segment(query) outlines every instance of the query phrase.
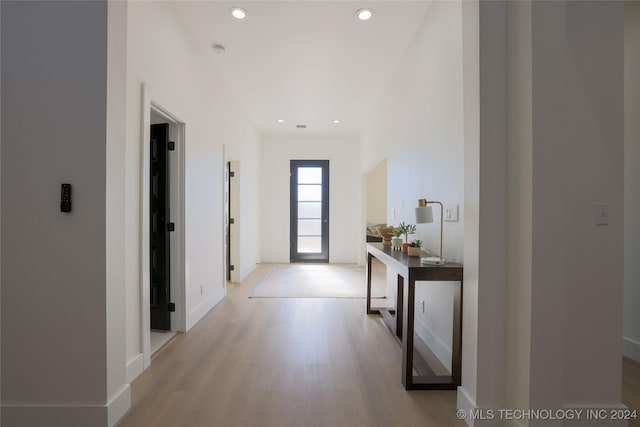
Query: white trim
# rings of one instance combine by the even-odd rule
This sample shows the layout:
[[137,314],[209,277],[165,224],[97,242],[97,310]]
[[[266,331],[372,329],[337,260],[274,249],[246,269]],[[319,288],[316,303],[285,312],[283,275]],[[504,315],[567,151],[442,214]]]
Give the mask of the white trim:
[[110,427],[115,426],[120,419],[127,413],[131,406],[131,392],[130,385],[126,384],[106,405],[107,411],[107,425]]
[[623,337],[623,355],[640,363],[640,343],[630,338]]
[[595,403],[584,404],[574,403],[565,403],[562,408],[566,410],[571,409],[585,410],[585,412],[590,410],[599,411],[603,410],[607,411],[606,422],[602,420],[596,422],[593,415],[589,416],[583,413],[579,419],[573,420],[565,420],[563,426],[576,426],[605,425],[608,427],[627,427],[629,424],[629,420],[624,417],[620,417],[623,419],[613,419],[608,412],[611,410],[626,410],[631,409],[622,403],[615,404],[609,403],[603,403],[599,404]]
[[187,319],[186,330],[188,331],[192,327],[205,315],[214,307],[221,301],[225,298],[217,299],[211,296],[199,304],[199,305],[189,312]]
[[468,416],[472,411],[476,411],[480,409],[473,400],[462,385],[457,390],[457,408],[458,412],[463,411],[466,416],[464,420],[469,427],[501,427],[504,425],[502,420],[496,415],[493,420],[472,419],[473,417]]
[[100,406],[38,406],[18,405],[2,405],[2,423],[9,426],[43,426],[56,425],[72,427],[91,426],[96,427],[107,426],[108,424],[106,407]]
[[82,427],[86,426],[99,427],[112,427],[121,419],[130,407],[131,395],[130,385],[126,384],[109,402],[103,405],[76,405],[72,406],[54,405],[22,405],[18,404],[2,405],[2,420],[6,425],[27,426],[49,426],[58,425],[70,427]]
[[[524,427],[528,424],[523,420],[503,420],[494,412],[495,416],[493,420],[472,419],[468,415],[464,421],[470,427],[491,427],[495,426],[516,427]],[[457,410],[462,411],[466,415],[481,408],[477,407],[475,403],[468,394],[464,387],[460,386],[457,390]],[[581,409],[585,410],[592,409],[616,409],[625,410],[630,408],[621,403],[617,404],[606,403],[598,404],[592,404],[564,403],[562,409]],[[629,421],[623,420],[615,421],[609,420],[607,426],[627,426]],[[579,422],[586,419],[583,413],[582,418],[572,421],[568,420],[564,422],[567,425],[583,425]]]
[[144,353],[139,353],[127,362],[126,367],[126,382],[129,384],[133,382],[145,369],[144,364]]
[[140,260],[141,287],[140,294],[140,316],[142,352],[143,354],[143,370],[150,366],[151,361],[150,340],[150,308],[148,302],[150,299],[150,278],[149,269],[144,266],[149,266],[150,260],[149,248],[147,242],[149,242],[149,212],[150,208],[149,197],[150,180],[149,176],[150,172],[150,150],[148,142],[150,137],[150,121],[151,103],[146,85],[142,83],[141,139],[140,143],[141,151],[141,176],[140,201],[141,199],[140,236],[141,247]]
[[[476,409],[476,405],[474,400],[473,400],[462,385],[457,388],[457,411],[464,411],[467,415],[472,410]],[[470,427],[474,427],[474,421],[466,418],[465,423]]]

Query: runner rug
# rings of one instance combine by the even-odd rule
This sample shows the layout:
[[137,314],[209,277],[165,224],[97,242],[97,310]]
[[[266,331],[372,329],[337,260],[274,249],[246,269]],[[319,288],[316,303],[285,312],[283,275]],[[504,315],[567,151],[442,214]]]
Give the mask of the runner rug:
[[[366,298],[366,277],[365,268],[356,265],[342,264],[313,264],[302,263],[298,264],[272,264],[251,293],[250,298]],[[385,282],[377,279],[372,287],[372,298],[384,298],[383,292],[374,284]],[[374,277],[379,276],[376,271],[374,268]]]

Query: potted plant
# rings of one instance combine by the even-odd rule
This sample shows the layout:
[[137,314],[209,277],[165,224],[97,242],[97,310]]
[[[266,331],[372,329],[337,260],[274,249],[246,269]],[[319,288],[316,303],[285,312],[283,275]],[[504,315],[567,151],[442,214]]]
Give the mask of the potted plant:
[[408,238],[409,234],[415,234],[416,230],[416,225],[410,224],[406,224],[403,222],[401,222],[398,228],[401,230],[401,235],[402,233],[405,237],[405,243],[403,243],[402,247],[402,251],[403,253],[407,253],[407,249],[409,245]]
[[408,247],[408,255],[412,257],[418,257],[420,256],[422,241],[416,239],[411,242]]
[[396,227],[392,230],[393,237],[392,238],[392,249],[395,250],[401,250],[403,242],[402,237],[402,232],[400,228]]

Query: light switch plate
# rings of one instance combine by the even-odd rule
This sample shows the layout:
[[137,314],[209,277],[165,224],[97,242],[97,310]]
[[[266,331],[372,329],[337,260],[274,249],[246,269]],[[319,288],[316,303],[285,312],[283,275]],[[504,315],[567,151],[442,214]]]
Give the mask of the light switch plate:
[[452,205],[448,206],[445,206],[444,211],[444,221],[455,222],[459,221],[458,216],[458,209],[459,209],[458,205]]
[[595,225],[609,225],[609,207],[608,203],[595,203]]

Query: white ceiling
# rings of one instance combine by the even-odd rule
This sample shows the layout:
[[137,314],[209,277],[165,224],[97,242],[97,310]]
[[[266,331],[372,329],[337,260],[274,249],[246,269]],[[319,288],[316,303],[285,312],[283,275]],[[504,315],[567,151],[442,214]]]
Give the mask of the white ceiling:
[[[283,2],[261,1],[246,2],[208,1],[181,1],[174,3],[175,10],[190,29],[221,77],[261,133],[336,134],[357,133],[375,105],[398,63],[424,18],[430,1],[372,1],[368,3],[343,1],[295,1]],[[355,18],[355,11],[363,7],[372,7],[375,12],[373,19],[363,22]],[[234,19],[228,11],[233,6],[241,6],[250,13],[245,20]],[[212,44],[225,45],[226,53],[221,55],[213,52]],[[306,130],[296,129],[296,124],[307,124]],[[277,119],[285,119],[283,124],[277,123]],[[341,120],[340,124],[331,123],[336,119]]]

